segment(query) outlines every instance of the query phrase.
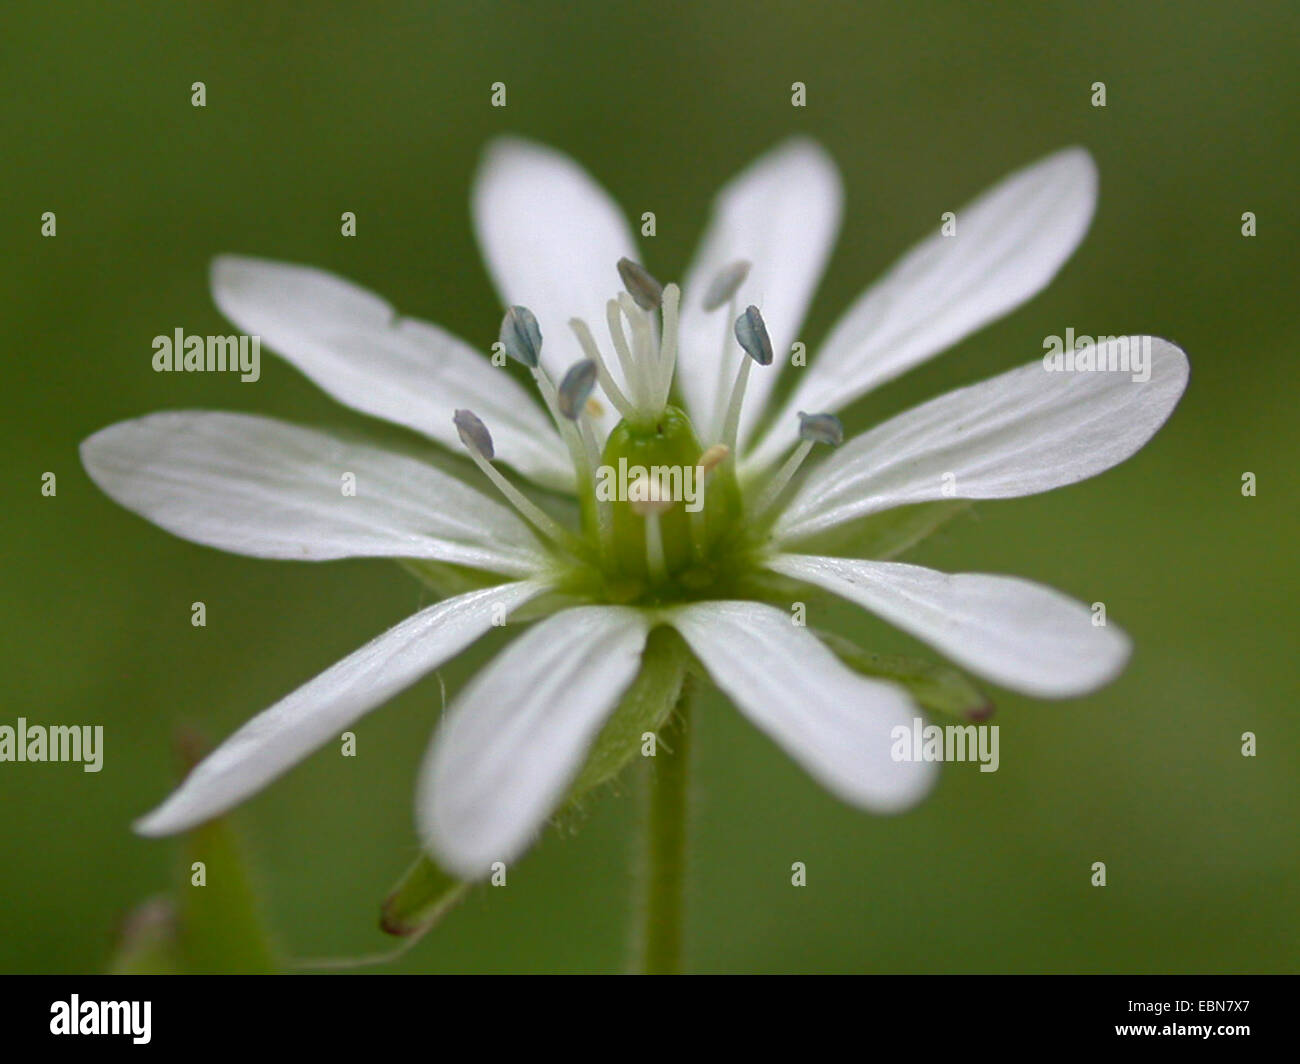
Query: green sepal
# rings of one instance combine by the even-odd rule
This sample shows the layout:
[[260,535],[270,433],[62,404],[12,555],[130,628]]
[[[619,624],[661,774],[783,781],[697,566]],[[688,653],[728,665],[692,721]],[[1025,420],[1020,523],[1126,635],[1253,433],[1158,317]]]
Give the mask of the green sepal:
[[427,932],[457,903],[462,899],[469,888],[469,884],[452,877],[436,865],[430,858],[422,855],[404,874],[383,902],[380,921],[381,930],[392,935],[406,937]]
[[929,536],[956,517],[971,509],[971,501],[962,499],[943,499],[893,508],[851,521],[792,543],[783,545],[783,549],[799,553],[839,555],[878,560],[887,560],[897,557]]
[[569,802],[576,800],[594,788],[614,778],[640,751],[645,733],[655,733],[662,727],[676,704],[682,688],[689,654],[680,636],[670,627],[658,627],[651,632],[646,644],[639,673],[596,739],[584,766],[569,792]]
[[502,575],[475,569],[471,567],[451,564],[425,559],[399,559],[399,564],[435,594],[440,599],[483,589],[498,584],[502,581]]
[[[177,915],[179,930],[179,950],[185,972],[194,973],[223,973],[264,974],[281,970],[272,943],[262,919],[258,897],[235,833],[226,819],[219,818],[198,826],[187,835]],[[194,885],[195,862],[203,863],[205,886]]]
[[906,656],[881,654],[864,650],[845,638],[829,632],[815,631],[816,636],[846,664],[860,673],[897,684],[905,688],[921,706],[934,712],[972,721],[986,720],[993,712],[993,702],[963,672],[949,665]]

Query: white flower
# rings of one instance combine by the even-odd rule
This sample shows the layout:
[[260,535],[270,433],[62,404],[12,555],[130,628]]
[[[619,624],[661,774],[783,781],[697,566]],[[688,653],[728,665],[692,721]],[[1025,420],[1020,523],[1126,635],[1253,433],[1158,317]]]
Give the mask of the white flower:
[[[638,673],[650,630],[671,625],[734,705],[836,796],[868,810],[895,811],[918,801],[933,780],[933,764],[892,760],[890,731],[918,713],[905,689],[850,669],[771,590],[790,579],[852,600],[994,684],[1048,698],[1085,694],[1114,678],[1129,655],[1129,640],[1113,626],[1093,627],[1089,610],[1054,591],[1011,576],[942,573],[898,562],[806,553],[834,532],[861,546],[880,543],[881,516],[905,505],[1028,495],[1088,478],[1126,459],[1151,439],[1183,393],[1189,366],[1177,346],[1150,337],[1150,380],[1109,372],[1048,373],[1040,360],[924,404],[849,442],[803,473],[798,467],[816,443],[838,443],[836,411],[1025,301],[1045,286],[1082,238],[1094,209],[1097,176],[1086,151],[1066,149],[1014,174],[959,212],[956,236],[933,235],[905,256],[843,315],[777,412],[765,410],[839,229],[841,188],[833,163],[805,139],[782,144],[726,185],[681,292],[641,271],[634,238],[614,202],[567,156],[508,139],[490,147],[474,186],[473,215],[488,267],[506,305],[503,349],[532,368],[546,406],[475,348],[436,326],[403,317],[370,292],[315,269],[228,256],[215,261],[211,284],[220,309],[343,403],[468,452],[508,502],[413,458],[258,416],[209,412],[160,413],[101,430],[81,447],[87,471],[113,499],[182,538],[251,556],[309,560],[385,556],[479,578],[477,586],[411,616],[245,724],[136,827],[149,836],[182,831],[235,805],[522,607],[541,615],[456,697],[432,744],[419,781],[416,815],[424,842],[442,865],[468,879],[521,854],[569,790],[602,726]],[[595,500],[595,467],[630,455],[706,473],[702,512],[665,504],[658,489],[640,502]],[[493,464],[495,460],[549,492],[581,495],[581,520],[558,525]],[[355,498],[339,491],[342,472],[356,475]],[[586,401],[595,380],[605,402]]]

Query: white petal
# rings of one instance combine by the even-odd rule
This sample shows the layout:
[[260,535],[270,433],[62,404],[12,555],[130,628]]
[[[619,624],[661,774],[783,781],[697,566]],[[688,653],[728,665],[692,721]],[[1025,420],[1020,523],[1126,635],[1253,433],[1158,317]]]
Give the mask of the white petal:
[[701,602],[675,610],[666,619],[680,631],[713,679],[743,714],[774,740],[826,788],[846,802],[878,812],[892,812],[911,806],[926,794],[936,775],[934,763],[893,761],[891,730],[911,727],[920,712],[899,688],[859,675],[845,666],[808,629],[792,624],[790,615],[772,606],[747,601]]
[[684,398],[698,430],[707,435],[715,431],[714,416],[719,390],[728,395],[743,353],[731,335],[734,316],[726,306],[706,313],[702,300],[718,272],[741,259],[752,265],[734,300],[738,313],[751,304],[760,307],[776,356],[773,366],[753,369],[748,382],[740,432],[742,442],[762,410],[800,327],[833,246],[841,218],[842,186],[833,161],[815,142],[796,137],[762,156],[724,187],[714,202],[712,218],[684,283],[678,371]]
[[772,570],[824,588],[860,605],[930,645],[955,662],[1001,686],[1047,699],[1084,695],[1112,681],[1124,667],[1132,648],[1129,639],[1116,626],[1094,627],[1090,609],[1055,590],[1019,578],[988,574],[948,574],[908,564],[801,555],[780,555],[765,562]]
[[[435,559],[510,574],[532,574],[546,563],[536,538],[515,514],[457,479],[415,459],[264,417],[220,412],[163,412],[109,426],[82,442],[81,457],[88,474],[103,491],[120,504],[180,537],[227,551],[260,557],[314,561],[357,556]],[[344,473],[355,476],[355,497],[342,493]]]
[[811,473],[776,524],[774,536],[785,543],[870,513],[910,503],[946,498],[987,499],[1030,495],[1084,480],[1126,460],[1148,442],[1172,412],[1186,385],[1189,369],[1184,352],[1167,341],[1149,337],[1129,337],[1097,347],[1098,359],[1108,359],[1126,343],[1131,351],[1149,342],[1150,380],[1136,382],[1128,372],[1049,372],[1042,362],[1034,362],[972,386],[950,392],[898,416],[845,445]]
[[524,305],[536,315],[543,339],[541,360],[557,381],[573,363],[585,358],[568,323],[574,316],[586,321],[618,376],[605,326],[605,303],[622,289],[616,263],[623,257],[639,260],[635,240],[618,205],[576,162],[560,152],[517,138],[501,138],[490,144],[477,174],[471,207],[479,242],[490,274],[505,305]]
[[519,582],[468,593],[447,600],[411,616],[339,662],[245,724],[198,765],[162,805],[133,825],[138,833],[154,836],[181,832],[231,808],[291,768],[352,723],[452,657],[491,628],[497,619],[545,590],[543,583]]
[[493,861],[510,862],[524,851],[580,770],[591,742],[637,673],[649,623],[644,613],[630,608],[591,606],[564,611],[536,624],[493,661],[455,701],[434,740],[421,772],[416,809],[420,834],[441,865],[468,880],[486,876]]
[[873,388],[933,356],[984,325],[1008,313],[1044,288],[1073,252],[1089,226],[1097,197],[1096,167],[1085,149],[1064,149],[1013,174],[956,212],[956,233],[945,238],[938,231],[903,256],[882,279],[866,291],[835,326],[751,460],[753,469],[771,464],[795,439],[797,411],[835,412]]
[[[228,319],[289,361],[336,400],[360,411],[413,429],[461,453],[462,448],[452,421],[455,408],[470,408],[491,428],[500,459],[541,484],[566,491],[572,488],[573,470],[564,446],[542,407],[506,372],[463,341],[435,325],[414,319],[398,318],[393,307],[369,291],[329,273],[309,267],[236,256],[220,256],[212,263],[211,282],[215,302]],[[484,335],[496,336],[494,322]]]

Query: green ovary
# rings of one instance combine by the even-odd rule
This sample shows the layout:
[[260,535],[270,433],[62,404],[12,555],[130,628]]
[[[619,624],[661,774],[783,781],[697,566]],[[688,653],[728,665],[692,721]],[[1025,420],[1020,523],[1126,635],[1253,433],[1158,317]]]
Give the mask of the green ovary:
[[[644,426],[621,421],[607,439],[594,488],[595,499],[605,500],[612,514],[612,538],[607,550],[601,553],[600,571],[605,597],[614,602],[645,602],[687,600],[717,593],[738,578],[743,567],[739,551],[742,504],[731,458],[726,459],[705,477],[698,463],[703,449],[686,414],[670,405],[653,423]],[[639,476],[662,477],[673,503],[655,517],[649,517],[628,499],[628,490]],[[658,520],[663,554],[663,572],[655,572],[647,542],[647,524]],[[599,541],[595,504],[584,499],[584,527],[592,543]]]

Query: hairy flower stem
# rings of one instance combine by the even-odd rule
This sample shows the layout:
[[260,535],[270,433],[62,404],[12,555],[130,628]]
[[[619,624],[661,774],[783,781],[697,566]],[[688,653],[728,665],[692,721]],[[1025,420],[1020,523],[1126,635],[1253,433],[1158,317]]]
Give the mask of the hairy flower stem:
[[672,715],[658,738],[657,752],[650,765],[645,830],[645,852],[639,907],[639,933],[637,971],[643,974],[675,974],[681,970],[689,777],[691,680],[687,679]]

